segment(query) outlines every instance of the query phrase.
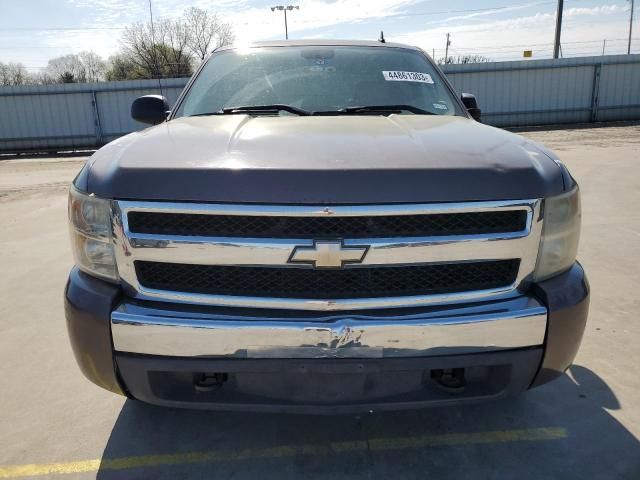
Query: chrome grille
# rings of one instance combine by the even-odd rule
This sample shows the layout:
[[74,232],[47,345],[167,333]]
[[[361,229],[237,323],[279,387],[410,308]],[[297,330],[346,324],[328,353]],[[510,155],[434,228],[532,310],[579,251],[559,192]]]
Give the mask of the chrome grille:
[[[413,205],[329,206],[236,205],[117,201],[113,203],[113,229],[118,267],[125,292],[135,298],[225,306],[314,310],[349,310],[416,306],[506,298],[518,295],[518,289],[527,282],[534,269],[542,225],[539,200]],[[345,248],[367,246],[367,252],[361,263],[331,270],[314,269],[311,265],[293,265],[290,259],[296,248],[312,248],[317,240],[336,240]]]
[[447,213],[439,214],[337,217],[303,217],[187,214],[181,213],[135,212],[128,213],[128,223],[131,232],[162,235],[226,237],[275,238],[366,238],[420,236],[473,235],[522,231],[526,228],[527,212],[523,210],[509,210],[472,213]]
[[329,270],[306,268],[249,267],[198,265],[135,261],[137,276],[141,285],[152,289],[169,290],[218,295],[323,299],[374,298],[393,296],[407,296],[467,291],[504,287],[514,283],[518,270],[519,260],[492,261],[393,267],[353,267]]

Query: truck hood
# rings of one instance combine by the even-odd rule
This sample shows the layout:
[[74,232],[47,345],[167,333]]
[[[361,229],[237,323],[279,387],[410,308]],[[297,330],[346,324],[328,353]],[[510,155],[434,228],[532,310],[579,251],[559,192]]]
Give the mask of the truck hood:
[[562,168],[533,143],[519,136],[460,117],[407,115],[314,117],[226,115],[218,116],[180,118],[121,138],[105,146],[92,156],[76,181],[77,187],[105,198],[202,202],[323,204],[352,203],[398,203],[495,200],[539,198],[560,193],[564,190]]

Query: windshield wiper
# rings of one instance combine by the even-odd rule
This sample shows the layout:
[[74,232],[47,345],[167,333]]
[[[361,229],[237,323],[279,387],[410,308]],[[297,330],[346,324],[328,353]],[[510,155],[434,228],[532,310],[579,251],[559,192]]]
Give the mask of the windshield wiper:
[[315,111],[313,112],[289,105],[283,104],[274,104],[270,105],[241,106],[233,107],[226,107],[217,112],[203,113],[192,115],[193,116],[222,115],[249,113],[276,113],[280,111],[284,111],[301,116],[307,116],[314,115],[318,116],[327,115],[339,115],[348,114],[369,113],[373,114],[380,113],[386,114],[399,113],[406,111],[416,114],[429,115],[436,115],[438,114],[410,105],[379,105],[357,106],[346,107],[338,110],[326,111]]
[[400,105],[380,105],[358,106],[345,107],[345,108],[339,110],[340,113],[354,114],[361,113],[374,113],[378,112],[383,113],[402,113],[404,110],[415,114],[430,115],[438,115],[434,113],[411,105],[398,104]]
[[311,115],[311,112],[297,107],[283,104],[274,104],[272,105],[240,106],[236,107],[230,107],[224,108],[218,113],[225,114],[248,113],[276,113],[279,111],[284,111],[301,116],[307,116]]

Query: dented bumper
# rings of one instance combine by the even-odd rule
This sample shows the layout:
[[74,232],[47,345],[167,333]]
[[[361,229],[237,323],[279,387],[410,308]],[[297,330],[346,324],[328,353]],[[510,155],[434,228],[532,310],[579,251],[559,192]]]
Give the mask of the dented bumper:
[[[444,307],[326,315],[262,310],[220,309],[130,302],[117,288],[73,270],[66,291],[67,321],[76,358],[86,376],[101,386],[155,404],[201,408],[312,411],[348,411],[361,409],[408,408],[495,397],[547,382],[559,375],[571,364],[580,343],[587,316],[589,291],[583,270],[578,263],[569,272],[535,286],[529,295],[506,301]],[[466,391],[457,397],[445,394],[430,381],[432,370],[464,367],[468,373]],[[204,392],[194,388],[194,378],[200,373],[224,373],[225,383],[220,389]]]
[[547,320],[547,309],[534,298],[520,297],[512,300],[466,307],[399,313],[393,310],[364,315],[344,314],[312,317],[265,315],[260,317],[223,314],[209,314],[153,308],[123,302],[111,315],[111,326],[115,351],[136,354],[189,357],[258,358],[371,358],[408,357],[475,353],[543,345]]

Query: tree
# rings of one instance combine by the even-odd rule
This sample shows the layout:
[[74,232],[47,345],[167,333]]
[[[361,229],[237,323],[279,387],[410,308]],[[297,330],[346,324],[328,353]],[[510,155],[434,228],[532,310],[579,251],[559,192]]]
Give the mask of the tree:
[[459,55],[457,56],[449,56],[446,60],[443,58],[438,59],[437,62],[439,65],[450,64],[459,64],[482,63],[486,63],[495,61],[485,56],[479,55]]
[[159,37],[159,42],[154,45],[154,49],[163,66],[162,71],[163,75],[167,74],[173,76],[190,75],[192,72],[193,57],[188,47],[189,39],[189,30],[185,23],[179,19],[177,20],[164,19],[159,22],[157,29]]
[[97,82],[105,80],[106,68],[106,63],[100,56],[93,52],[87,51],[83,51],[78,54],[78,58],[84,69],[86,82]]
[[49,76],[60,83],[91,82],[96,82],[104,79],[106,68],[105,62],[96,54],[92,52],[84,51],[77,54],[70,54],[62,56],[49,60],[46,71]]
[[[194,62],[202,62],[213,49],[234,42],[234,33],[230,24],[224,22],[214,13],[196,7],[192,7],[184,11],[181,17],[172,19],[165,18],[153,23],[135,23],[125,28],[121,38],[121,50],[106,62],[94,52],[84,51],[77,54],[70,54],[51,59],[45,71],[31,77],[24,72],[24,76],[38,83],[62,83],[110,81],[155,78],[189,76],[193,73]],[[0,83],[5,75],[0,70]]]
[[106,74],[107,81],[115,81],[156,78],[171,77],[190,76],[193,72],[190,63],[178,62],[171,65],[167,64],[164,59],[174,58],[180,55],[167,46],[159,43],[149,50],[149,61],[142,61],[122,52],[109,58],[109,67]]
[[34,73],[30,75],[30,83],[37,85],[45,85],[58,83],[58,80],[52,77],[45,71],[39,71],[41,72]]
[[227,45],[232,43],[235,37],[231,25],[221,21],[217,15],[200,8],[192,7],[184,11],[182,18],[187,30],[188,38],[188,46],[192,54],[201,61],[206,57],[213,48]]
[[24,65],[18,62],[14,62],[4,63],[0,62],[0,85],[5,86],[11,86],[24,85],[30,83],[30,77]]
[[66,71],[59,75],[59,83],[77,83],[76,77],[74,77],[74,74],[68,71]]
[[138,23],[126,28],[122,36],[121,67],[126,64],[134,67],[130,74],[137,78],[159,78],[169,76],[183,76],[192,74],[192,58],[187,48],[187,37],[186,28],[178,21],[165,19],[155,25]]
[[234,40],[234,33],[230,24],[222,22],[216,14],[196,7],[192,7],[184,11],[183,15],[176,19],[161,19],[154,24],[148,23],[135,23],[126,28],[121,39],[122,48],[120,53],[112,58],[107,78],[112,79],[124,79],[174,77],[192,75],[194,61],[201,62],[213,48],[229,44]]
[[67,83],[80,82],[84,81],[84,69],[77,55],[73,54],[66,55],[54,58],[48,61],[46,73],[60,83]]
[[143,78],[147,78],[143,73],[138,70],[136,66],[129,58],[122,54],[117,54],[110,57],[108,61],[108,68],[106,74],[107,81],[118,81]]

